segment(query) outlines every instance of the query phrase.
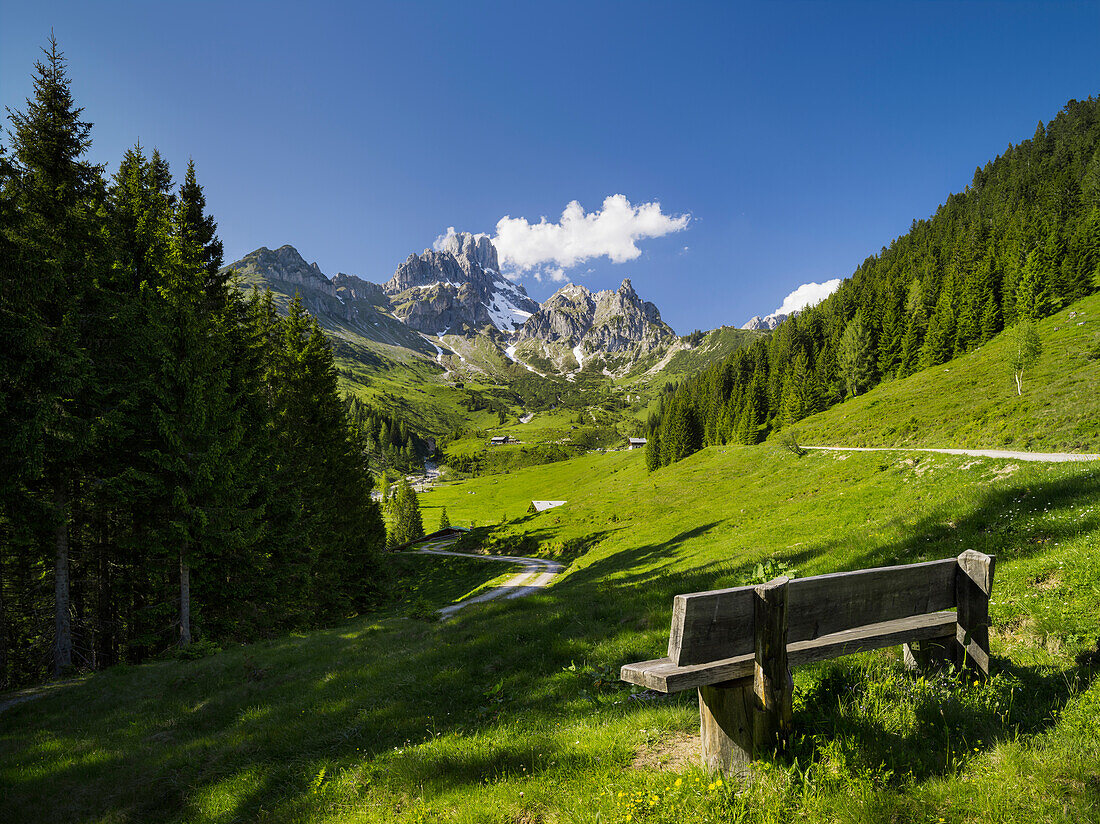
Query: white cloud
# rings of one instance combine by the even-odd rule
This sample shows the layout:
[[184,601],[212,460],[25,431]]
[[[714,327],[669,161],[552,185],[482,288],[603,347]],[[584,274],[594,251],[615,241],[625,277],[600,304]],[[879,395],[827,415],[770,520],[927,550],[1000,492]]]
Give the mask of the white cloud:
[[[528,273],[540,284],[544,279],[553,282],[564,282],[568,280],[568,276],[563,267],[545,266],[537,266]],[[516,271],[514,272],[506,272],[505,277],[514,280],[519,280],[521,276],[520,272]]]
[[841,283],[841,278],[835,278],[822,283],[811,282],[803,284],[787,295],[779,308],[775,310],[776,314],[788,314],[819,303],[835,291]]
[[564,208],[559,223],[548,223],[545,217],[533,225],[525,218],[502,217],[498,222],[493,240],[503,266],[522,271],[537,269],[547,264],[554,264],[557,268],[541,274],[555,281],[566,280],[563,270],[593,258],[605,256],[616,264],[638,258],[642,252],[635,243],[641,239],[659,237],[683,230],[691,219],[690,213],[676,216],[663,214],[659,201],[649,202],[634,206],[624,195],[616,194],[605,199],[600,210],[587,214],[578,201],[572,201]]

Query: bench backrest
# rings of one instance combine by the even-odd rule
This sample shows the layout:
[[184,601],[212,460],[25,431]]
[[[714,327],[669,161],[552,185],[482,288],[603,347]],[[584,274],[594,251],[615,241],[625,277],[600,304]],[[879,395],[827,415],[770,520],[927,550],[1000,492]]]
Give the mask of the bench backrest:
[[[791,580],[788,585],[788,643],[813,639],[844,630],[949,609],[957,606],[957,581],[960,559],[952,558],[923,563],[836,573]],[[675,596],[668,657],[678,666],[697,664],[752,653],[754,645],[754,586],[735,588]]]

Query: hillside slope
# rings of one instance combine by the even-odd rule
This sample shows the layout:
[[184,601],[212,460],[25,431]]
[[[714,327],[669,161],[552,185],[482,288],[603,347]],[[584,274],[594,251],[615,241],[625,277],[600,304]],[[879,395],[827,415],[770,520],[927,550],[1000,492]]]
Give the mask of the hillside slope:
[[[613,453],[450,486],[424,496],[426,522],[443,503],[454,521],[509,518],[494,534],[506,544],[574,557],[566,578],[543,595],[473,608],[442,625],[385,616],[361,618],[340,629],[235,648],[205,659],[109,670],[0,715],[0,779],[4,820],[165,821],[735,821],[822,820],[913,821],[1084,821],[1094,813],[1100,776],[1099,694],[1093,641],[1100,635],[1100,511],[1100,469],[1088,466],[1014,466],[1004,461],[855,454],[795,456],[764,446],[709,449],[649,475],[638,452]],[[796,673],[797,768],[778,766],[749,788],[720,785],[690,766],[698,717],[693,695],[662,701],[636,696],[614,679],[618,664],[654,656],[666,646],[672,594],[744,582],[792,566],[799,575],[955,555],[966,547],[998,553],[992,642],[1000,674],[985,686],[904,675],[892,650],[805,668]],[[560,509],[524,516],[524,501],[535,495],[569,499]]]
[[1044,351],[1035,368],[1023,376],[1024,393],[1018,396],[1008,359],[1012,341],[1002,334],[974,352],[899,380],[883,383],[872,390],[795,424],[798,441],[813,445],[957,447],[1038,451],[1100,452],[1100,294],[1078,302],[1037,324]]
[[866,259],[828,298],[780,324],[768,338],[689,379],[665,405],[668,412],[652,422],[653,464],[667,465],[704,444],[756,443],[778,428],[794,423],[885,381],[906,377],[985,347],[997,334],[1018,324],[1044,318],[1100,290],[1100,99],[1070,100],[1051,122],[976,171],[970,187],[949,196],[929,219],[914,220],[909,231]]

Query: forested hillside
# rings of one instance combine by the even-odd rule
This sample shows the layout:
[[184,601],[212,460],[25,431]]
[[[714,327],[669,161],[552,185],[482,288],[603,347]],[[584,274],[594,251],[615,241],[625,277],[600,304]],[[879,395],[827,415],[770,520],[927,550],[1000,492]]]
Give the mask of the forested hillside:
[[192,163],[178,188],[163,157],[134,146],[110,180],[86,158],[92,128],[73,101],[63,58],[52,40],[34,74],[34,98],[12,115],[0,162],[0,591],[0,689],[71,671],[141,660],[179,646],[321,623],[345,616],[372,598],[383,531],[361,445],[348,426],[330,345],[298,300],[280,318],[270,293],[242,296],[219,271],[223,250]]
[[1097,290],[1100,279],[1100,98],[1069,102],[1047,126],[1040,123],[1034,135],[977,170],[967,190],[953,195],[927,220],[914,221],[910,231],[864,262],[829,299],[780,325],[771,335],[667,391],[658,414],[651,419],[647,461],[651,469],[678,460],[704,444],[757,443],[771,431],[811,415],[886,380],[900,378],[974,350],[1006,328],[1027,325]]

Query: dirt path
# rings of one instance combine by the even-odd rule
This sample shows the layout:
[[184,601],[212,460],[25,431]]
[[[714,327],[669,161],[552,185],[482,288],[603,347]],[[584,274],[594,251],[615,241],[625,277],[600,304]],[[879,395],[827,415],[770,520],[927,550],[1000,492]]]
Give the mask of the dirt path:
[[1072,462],[1100,460],[1100,454],[1078,453],[1048,453],[971,449],[920,448],[893,447],[889,448],[845,447],[811,446],[803,446],[803,449],[847,452],[856,451],[875,451],[928,452],[979,457],[988,457],[1040,462]]
[[11,693],[0,695],[0,713],[22,703],[36,699],[55,691],[78,683],[80,679],[68,680],[26,689]]
[[442,619],[450,618],[454,613],[470,605],[498,599],[510,599],[532,594],[549,585],[564,568],[562,564],[542,559],[515,556],[487,555],[455,552],[442,549],[439,547],[450,545],[453,541],[433,543],[427,548],[412,551],[422,554],[463,557],[481,560],[501,561],[519,565],[522,570],[498,586],[467,599],[439,610]]

